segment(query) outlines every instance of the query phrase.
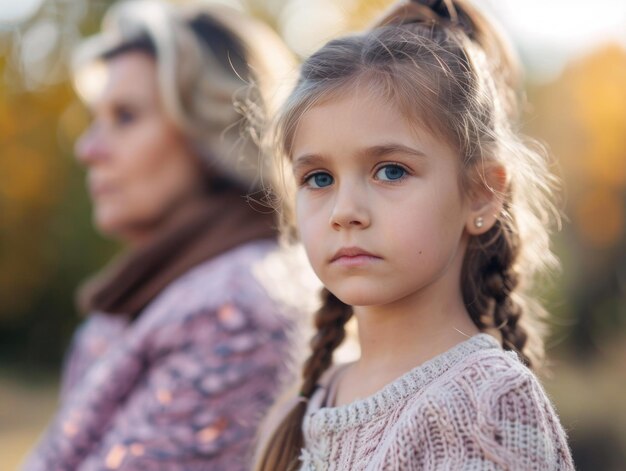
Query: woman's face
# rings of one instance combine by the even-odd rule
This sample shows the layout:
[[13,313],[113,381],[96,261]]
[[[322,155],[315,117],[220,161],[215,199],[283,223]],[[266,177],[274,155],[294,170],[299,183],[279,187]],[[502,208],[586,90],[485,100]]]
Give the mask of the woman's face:
[[127,242],[141,242],[158,230],[160,224],[173,208],[198,194],[202,181],[199,161],[192,153],[181,133],[167,117],[159,95],[155,61],[147,54],[140,52],[128,52],[108,60],[105,64],[106,77],[100,89],[88,104],[93,118],[90,126],[76,144],[77,159],[87,169],[87,186],[94,205],[94,223],[101,232]]

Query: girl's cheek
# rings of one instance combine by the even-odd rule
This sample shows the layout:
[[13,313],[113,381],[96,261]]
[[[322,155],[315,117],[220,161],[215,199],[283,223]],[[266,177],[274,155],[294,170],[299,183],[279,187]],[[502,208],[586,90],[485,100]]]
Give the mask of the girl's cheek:
[[319,226],[314,219],[308,219],[301,213],[297,220],[297,230],[303,245],[307,254],[312,261],[314,260],[317,246],[322,243],[322,235]]
[[306,196],[299,196],[296,200],[295,213],[296,219],[296,223],[299,230],[307,228],[309,223],[313,219],[319,216],[318,215],[312,202],[307,199]]

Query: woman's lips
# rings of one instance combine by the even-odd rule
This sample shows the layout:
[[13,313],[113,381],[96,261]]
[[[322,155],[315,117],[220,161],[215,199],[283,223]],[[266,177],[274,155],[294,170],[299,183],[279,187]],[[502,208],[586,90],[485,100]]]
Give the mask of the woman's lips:
[[93,198],[100,197],[112,191],[112,186],[107,184],[101,183],[92,183],[90,182],[88,186],[89,192]]

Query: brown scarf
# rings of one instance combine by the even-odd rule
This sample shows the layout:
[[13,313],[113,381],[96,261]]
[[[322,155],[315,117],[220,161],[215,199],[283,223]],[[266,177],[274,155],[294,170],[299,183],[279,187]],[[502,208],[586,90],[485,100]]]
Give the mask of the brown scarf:
[[114,315],[127,315],[134,319],[169,284],[193,267],[243,243],[258,239],[275,238],[277,233],[274,215],[268,208],[254,208],[246,198],[232,191],[200,199],[194,204],[189,204],[175,213],[159,233],[148,243],[120,255],[102,271],[80,287],[77,296],[78,307],[84,313],[99,311]]

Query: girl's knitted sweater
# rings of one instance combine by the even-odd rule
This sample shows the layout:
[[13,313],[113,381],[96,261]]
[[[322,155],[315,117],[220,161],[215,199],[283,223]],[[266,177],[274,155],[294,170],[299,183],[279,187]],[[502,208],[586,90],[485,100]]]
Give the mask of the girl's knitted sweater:
[[520,470],[570,470],[574,468],[564,431],[551,403],[535,376],[518,359],[515,353],[503,351],[496,340],[487,334],[478,334],[405,374],[374,395],[341,407],[322,407],[334,374],[330,370],[309,403],[303,426],[305,445],[301,455],[302,470],[493,470],[497,469]]

